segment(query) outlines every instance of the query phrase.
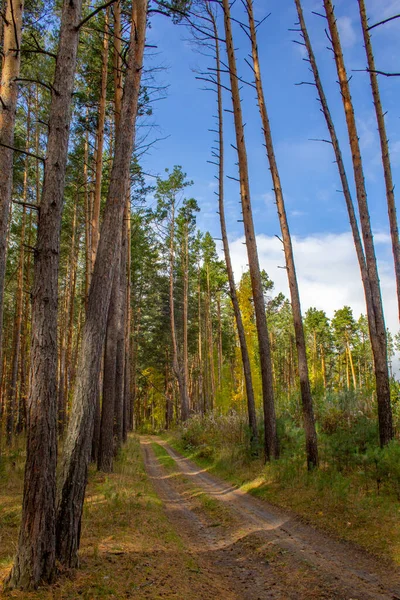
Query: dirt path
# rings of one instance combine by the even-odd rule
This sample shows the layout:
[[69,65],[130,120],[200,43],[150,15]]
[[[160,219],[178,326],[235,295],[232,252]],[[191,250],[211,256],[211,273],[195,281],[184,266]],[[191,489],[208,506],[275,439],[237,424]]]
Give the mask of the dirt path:
[[[179,454],[159,438],[147,436],[141,439],[146,470],[159,496],[163,502],[168,516],[198,566],[199,573],[206,573],[210,584],[210,593],[205,589],[199,597],[192,595],[190,600],[227,599],[253,600],[276,599],[310,600],[316,599],[371,600],[400,600],[400,574],[398,569],[384,565],[351,544],[337,541],[307,525],[280,510],[252,497],[209,474]],[[150,445],[155,442],[162,446],[175,461],[175,467],[172,472],[165,470],[156,457]],[[202,492],[221,507],[222,518],[218,520],[195,499]],[[218,582],[225,590],[224,595],[217,598],[212,592],[213,582]]]

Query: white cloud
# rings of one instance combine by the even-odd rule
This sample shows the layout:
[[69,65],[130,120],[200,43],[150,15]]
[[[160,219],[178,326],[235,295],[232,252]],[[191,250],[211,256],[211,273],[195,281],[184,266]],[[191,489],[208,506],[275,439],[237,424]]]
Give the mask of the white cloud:
[[275,202],[275,198],[273,193],[272,192],[268,192],[261,195],[262,200],[264,201],[268,208],[271,204]]
[[[362,284],[351,232],[337,234],[322,234],[303,237],[294,237],[293,242],[303,313],[312,306],[325,310],[329,318],[333,316],[334,311],[346,305],[351,306],[356,318],[366,311]],[[260,266],[266,270],[275,284],[275,290],[289,296],[286,270],[278,268],[284,266],[284,260],[281,242],[275,237],[260,235],[257,238]],[[389,259],[379,261],[380,277],[387,325],[393,332],[397,332],[399,328],[396,293],[393,266]],[[243,236],[231,243],[231,252],[235,275],[237,282],[248,267],[246,248]],[[378,233],[373,236],[379,249],[386,250],[390,247],[390,237],[385,233]]]
[[353,27],[352,21],[350,17],[346,16],[342,16],[337,19],[337,23],[339,31],[341,41],[343,48],[350,48],[356,43],[357,39],[357,35]]
[[371,112],[362,119],[357,119],[357,124],[360,141],[360,146],[362,150],[365,150],[372,147],[378,145],[378,135],[377,130],[376,119],[375,115]]
[[384,19],[399,13],[400,9],[400,0],[370,0],[369,5],[369,9],[370,13],[375,19],[380,20]]

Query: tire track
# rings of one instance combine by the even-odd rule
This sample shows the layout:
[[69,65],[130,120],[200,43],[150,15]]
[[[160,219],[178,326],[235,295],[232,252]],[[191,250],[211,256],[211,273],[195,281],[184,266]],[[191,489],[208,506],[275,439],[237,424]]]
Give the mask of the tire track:
[[[233,557],[236,565],[242,561],[253,574],[252,596],[241,595],[240,598],[306,598],[325,598],[353,600],[400,600],[400,576],[397,567],[389,568],[350,543],[337,541],[307,525],[280,510],[252,497],[227,483],[211,475],[178,453],[162,440],[154,437],[140,439],[144,452],[146,468],[167,507],[172,512],[179,507],[181,523],[184,528],[195,527],[191,534],[192,552],[204,551],[204,544],[213,552],[221,554],[222,558],[227,554]],[[206,494],[222,503],[235,516],[236,526],[210,531],[193,511],[188,500],[176,491],[170,478],[166,477],[157,460],[149,458],[152,453],[150,445],[152,441],[161,445],[175,461],[178,469],[193,485],[202,489]],[[286,583],[286,590],[273,576],[272,569],[258,563],[264,550],[284,556],[285,569],[278,568],[279,575]],[[294,574],[302,573],[311,586],[306,595],[301,591],[299,577],[293,582],[290,571]],[[248,549],[248,541],[254,538],[253,548]],[[296,585],[295,589],[288,589],[289,585]],[[257,577],[262,580],[262,591]]]

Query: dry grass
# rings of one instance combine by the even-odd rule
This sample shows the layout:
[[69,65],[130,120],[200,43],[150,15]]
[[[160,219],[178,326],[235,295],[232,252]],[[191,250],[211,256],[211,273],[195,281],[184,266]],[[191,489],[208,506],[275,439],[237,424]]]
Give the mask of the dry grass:
[[[143,599],[207,597],[203,591],[207,583],[199,571],[195,558],[186,552],[184,544],[167,520],[162,505],[144,471],[138,439],[131,437],[115,467],[115,474],[105,475],[91,470],[84,510],[81,549],[81,568],[75,572],[63,574],[53,586],[46,586],[31,593],[13,592],[0,596],[5,598],[58,600],[114,598],[118,599],[127,598]],[[18,534],[22,488],[23,459],[20,455],[13,468],[9,466],[1,476],[0,499],[0,562],[0,577],[4,578],[11,566]]]
[[279,461],[272,465],[263,465],[260,460],[254,460],[244,464],[227,453],[209,457],[197,454],[196,450],[186,451],[180,442],[179,436],[170,435],[164,436],[168,443],[189,458],[212,473],[234,484],[252,495],[295,513],[306,521],[340,538],[357,543],[372,554],[400,565],[400,501],[392,494],[378,494],[369,489],[367,494],[364,483],[355,476],[340,477],[322,468],[312,474],[304,470],[295,474],[290,465],[285,473],[285,465]]
[[224,503],[212,497],[191,482],[184,474],[180,472],[175,461],[160,444],[153,442],[151,446],[159,462],[167,472],[174,475],[170,481],[184,498],[189,502],[194,512],[205,515],[211,522],[211,526],[228,526],[232,525],[234,521],[234,517],[232,513]]

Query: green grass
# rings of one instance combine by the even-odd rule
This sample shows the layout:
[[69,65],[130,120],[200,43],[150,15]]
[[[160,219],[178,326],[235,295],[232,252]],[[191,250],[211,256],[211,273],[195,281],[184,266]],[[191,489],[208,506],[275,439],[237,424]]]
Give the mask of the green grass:
[[228,508],[220,501],[210,496],[200,488],[190,482],[186,476],[178,470],[177,464],[164,447],[156,442],[152,442],[151,446],[160,464],[169,472],[175,474],[171,483],[175,484],[178,490],[192,502],[197,510],[199,510],[206,514],[211,521],[213,526],[216,526],[232,522],[232,516]]
[[258,498],[291,511],[307,521],[336,536],[357,543],[373,554],[400,564],[400,503],[392,489],[383,482],[379,493],[373,482],[365,483],[365,474],[355,471],[346,473],[325,465],[311,473],[306,470],[303,457],[286,457],[265,466],[260,459],[249,460],[248,456],[242,456],[227,445],[212,452],[204,452],[204,444],[200,447],[186,446],[178,432],[162,436],[169,444],[184,455],[209,472],[226,480]]
[[157,443],[153,442],[151,445],[153,451],[161,465],[168,470],[172,471],[176,470],[176,464],[175,460],[171,457],[164,447]]
[[[99,473],[91,466],[82,522],[82,534],[80,554],[81,568],[71,573],[64,574],[51,586],[45,586],[32,593],[14,591],[3,596],[20,600],[75,600],[81,598],[92,600],[99,598],[119,599],[127,597],[146,598],[176,597],[185,598],[191,597],[191,590],[196,589],[197,581],[193,581],[193,572],[200,572],[196,557],[189,553],[180,535],[168,521],[162,504],[145,472],[138,438],[132,435],[115,465],[115,471],[111,474]],[[23,458],[20,467],[6,468],[1,477],[0,486],[0,578],[4,579],[12,564],[12,555],[17,543],[22,492]]]

